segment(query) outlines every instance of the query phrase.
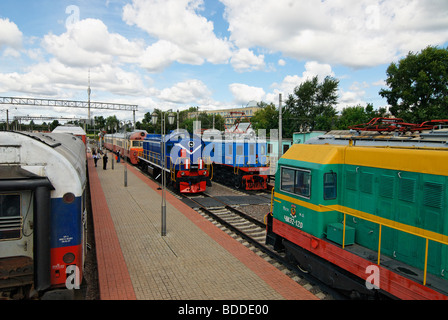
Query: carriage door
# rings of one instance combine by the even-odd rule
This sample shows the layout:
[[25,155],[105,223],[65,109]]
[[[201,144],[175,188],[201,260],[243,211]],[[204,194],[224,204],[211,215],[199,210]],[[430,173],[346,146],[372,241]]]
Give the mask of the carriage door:
[[[0,192],[0,259],[6,262],[2,266],[0,263],[0,288],[31,284],[34,278],[33,265],[34,265],[33,246],[33,206],[32,191],[17,191],[12,192]],[[10,278],[10,264],[15,268]],[[8,261],[12,261],[9,265]]]

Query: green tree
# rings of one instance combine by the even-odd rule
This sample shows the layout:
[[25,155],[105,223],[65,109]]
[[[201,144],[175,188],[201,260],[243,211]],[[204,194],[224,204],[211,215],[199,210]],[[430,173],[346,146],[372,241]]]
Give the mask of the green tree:
[[295,88],[293,95],[290,95],[286,103],[283,126],[285,136],[291,136],[302,127],[307,127],[313,130],[330,130],[335,124],[337,112],[335,105],[337,105],[339,80],[327,76],[321,84],[317,75],[310,80],[307,80],[299,86]]
[[380,108],[375,111],[373,105],[369,103],[365,108],[359,105],[345,108],[342,111],[337,122],[336,128],[340,130],[347,130],[351,126],[359,124],[367,123],[374,118],[381,117],[385,117],[387,112],[386,108]]
[[106,119],[102,116],[95,116],[94,118],[95,128],[98,129],[105,129],[106,125]]
[[251,119],[252,125],[254,130],[266,129],[266,134],[269,135],[271,129],[278,129],[279,121],[279,114],[278,110],[273,103],[267,105],[264,101],[257,104],[261,109],[257,111]]
[[106,129],[108,133],[115,133],[117,129],[116,128],[118,127],[119,121],[115,115],[114,116],[110,116],[106,119],[105,128]]
[[[201,123],[201,129],[205,130],[214,128],[213,127],[213,116],[212,114],[208,114],[205,112],[201,112],[197,117],[191,118],[187,118],[181,122],[180,127],[181,129],[185,129],[189,132],[192,133],[193,131],[194,121],[200,121]],[[222,130],[220,131],[224,130],[224,124],[225,120],[222,116],[218,115],[215,115],[215,129]]]
[[155,128],[152,123],[152,119],[151,114],[151,113],[149,112],[145,113],[144,117],[141,122],[137,122],[135,127],[141,130],[145,130],[149,133],[153,133],[155,132]]
[[365,108],[359,105],[357,106],[347,107],[343,109],[339,118],[337,122],[337,129],[342,130],[347,130],[349,126],[370,122],[369,121],[373,118],[377,117],[377,113],[373,109],[373,105],[368,104]]
[[51,124],[50,127],[50,131],[52,131],[61,124],[59,122],[58,120],[54,120]]
[[405,59],[401,59],[398,63],[392,63],[387,70],[387,78],[386,83],[389,89],[382,89],[379,93],[382,97],[386,99],[391,106],[389,110],[396,117],[405,119],[408,122],[420,123],[429,120],[440,118],[444,119],[448,118],[448,48],[442,49],[430,46],[418,53],[410,52]]

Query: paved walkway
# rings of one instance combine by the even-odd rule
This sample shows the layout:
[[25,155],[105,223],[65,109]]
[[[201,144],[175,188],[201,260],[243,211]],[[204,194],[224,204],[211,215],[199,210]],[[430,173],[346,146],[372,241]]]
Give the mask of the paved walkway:
[[159,300],[280,300],[284,299],[303,300],[313,300],[317,298],[277,269],[215,226],[192,209],[167,192],[167,236],[161,237],[161,191],[157,190],[158,185],[150,180],[128,164],[128,187],[124,188],[124,164],[115,164],[115,170],[111,170],[110,162],[107,170],[103,170],[99,163],[96,169],[93,164],[93,160],[89,158],[89,170],[98,264],[100,295],[102,300],[118,299]]

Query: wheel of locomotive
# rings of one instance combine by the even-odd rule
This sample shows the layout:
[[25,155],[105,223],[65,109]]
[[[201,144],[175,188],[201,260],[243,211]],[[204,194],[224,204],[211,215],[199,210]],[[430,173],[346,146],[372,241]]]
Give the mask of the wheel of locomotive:
[[242,180],[240,176],[239,175],[235,175],[234,180],[234,185],[236,189],[240,189],[242,186],[242,181],[240,180]]

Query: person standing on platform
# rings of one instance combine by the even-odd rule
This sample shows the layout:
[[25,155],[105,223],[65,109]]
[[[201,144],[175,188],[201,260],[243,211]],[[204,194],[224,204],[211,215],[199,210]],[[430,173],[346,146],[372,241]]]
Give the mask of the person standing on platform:
[[107,165],[108,159],[107,152],[106,152],[103,157],[103,170],[106,170],[107,169]]
[[99,158],[99,153],[98,155],[96,149],[94,149],[93,152],[93,157],[95,165],[95,167],[97,167],[97,163],[100,157]]

